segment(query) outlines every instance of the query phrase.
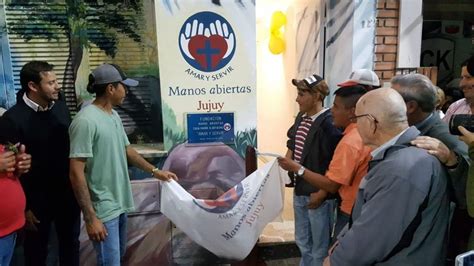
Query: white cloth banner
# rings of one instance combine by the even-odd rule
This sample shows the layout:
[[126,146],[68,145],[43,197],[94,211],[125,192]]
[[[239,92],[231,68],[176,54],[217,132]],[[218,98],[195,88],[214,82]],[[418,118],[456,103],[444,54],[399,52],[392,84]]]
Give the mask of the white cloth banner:
[[181,187],[176,181],[162,182],[161,205],[161,211],[166,216],[179,228],[189,236],[192,240],[220,257],[241,260],[249,254],[265,226],[279,215],[283,208],[283,188],[278,165],[274,159],[247,177],[238,184],[215,200],[208,200],[196,199]]

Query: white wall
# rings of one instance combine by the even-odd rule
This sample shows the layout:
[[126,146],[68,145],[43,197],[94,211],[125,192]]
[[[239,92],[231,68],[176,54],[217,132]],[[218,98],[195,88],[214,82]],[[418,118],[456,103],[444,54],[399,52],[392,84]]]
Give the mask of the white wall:
[[[296,77],[301,78],[309,71],[314,74],[319,68],[319,64],[309,63],[311,67],[302,66],[301,62],[306,56],[305,52],[318,48],[305,46],[307,36],[296,36],[297,21],[301,20],[302,8],[309,6],[314,6],[314,0],[259,0],[256,7],[257,45],[257,117],[258,147],[259,151],[279,153],[283,156],[286,152],[287,130],[292,124],[298,109],[295,101],[296,97],[296,89],[291,83],[291,79]],[[283,54],[275,55],[271,54],[268,47],[271,17],[275,11],[283,11],[287,16],[287,24],[285,28],[286,49]],[[299,47],[302,43],[305,47],[303,52]],[[297,65],[298,57],[301,57],[299,66]],[[313,11],[306,14],[314,14]]]

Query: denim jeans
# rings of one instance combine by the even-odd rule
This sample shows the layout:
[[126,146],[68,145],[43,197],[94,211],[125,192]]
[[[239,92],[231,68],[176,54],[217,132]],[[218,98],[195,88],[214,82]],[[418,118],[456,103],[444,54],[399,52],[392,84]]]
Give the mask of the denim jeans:
[[15,247],[16,237],[16,232],[15,232],[3,237],[0,237],[0,266],[9,266],[13,253]]
[[323,264],[324,258],[328,256],[328,252],[331,235],[334,205],[335,205],[334,200],[326,200],[316,209],[308,209],[307,207],[310,197],[308,196],[298,196],[294,195],[293,200],[295,219],[295,240],[301,254],[300,266],[322,266]]
[[121,266],[121,260],[125,254],[126,249],[127,237],[127,214],[123,213],[118,217],[104,223],[104,225],[108,233],[108,235],[105,240],[101,242],[93,241],[93,245],[96,252],[97,258],[97,265],[104,266]]

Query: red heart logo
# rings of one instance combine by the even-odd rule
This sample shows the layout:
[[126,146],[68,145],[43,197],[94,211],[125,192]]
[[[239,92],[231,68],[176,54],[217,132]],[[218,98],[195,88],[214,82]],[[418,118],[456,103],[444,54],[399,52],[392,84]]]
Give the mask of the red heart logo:
[[228,48],[226,40],[220,35],[212,35],[208,37],[201,35],[196,35],[191,38],[188,45],[188,48],[191,54],[200,65],[204,69],[210,71],[216,68],[219,63],[227,51]]

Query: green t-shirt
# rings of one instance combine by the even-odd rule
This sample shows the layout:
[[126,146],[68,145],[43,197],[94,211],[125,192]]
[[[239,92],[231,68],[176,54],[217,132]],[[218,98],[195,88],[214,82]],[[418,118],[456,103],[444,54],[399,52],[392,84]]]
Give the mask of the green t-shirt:
[[131,191],[131,186],[129,178],[126,154],[126,146],[130,144],[127,137],[118,113],[114,110],[109,114],[92,104],[80,111],[76,116],[72,122],[69,129],[70,141],[70,158],[86,158],[85,176],[86,176],[92,203],[97,216],[101,221],[106,222],[115,218],[123,213],[132,211],[134,208],[133,197]]

